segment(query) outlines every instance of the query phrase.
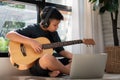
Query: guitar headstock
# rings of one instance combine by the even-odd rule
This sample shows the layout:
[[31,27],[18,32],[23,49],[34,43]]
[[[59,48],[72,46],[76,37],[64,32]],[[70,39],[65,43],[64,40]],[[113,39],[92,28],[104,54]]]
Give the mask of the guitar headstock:
[[82,40],[84,44],[89,45],[95,45],[95,41],[92,39],[84,39]]

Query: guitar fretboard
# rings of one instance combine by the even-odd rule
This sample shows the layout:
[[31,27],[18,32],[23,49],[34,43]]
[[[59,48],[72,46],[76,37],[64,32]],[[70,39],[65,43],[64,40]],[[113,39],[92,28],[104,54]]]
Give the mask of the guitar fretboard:
[[72,45],[82,43],[82,40],[75,40],[71,41],[59,42],[48,44],[43,44],[42,47],[44,49],[54,48],[64,46]]

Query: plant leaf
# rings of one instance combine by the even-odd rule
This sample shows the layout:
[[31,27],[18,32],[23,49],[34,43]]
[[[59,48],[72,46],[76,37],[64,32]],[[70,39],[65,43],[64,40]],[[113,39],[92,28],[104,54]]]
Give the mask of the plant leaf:
[[99,8],[99,0],[96,0],[96,2],[94,2],[93,7],[93,9],[94,11]]
[[103,0],[99,0],[99,3],[103,3],[105,1]]
[[105,8],[106,10],[110,12],[116,12],[114,11],[118,10],[119,6],[118,0],[110,0],[106,3]]
[[93,3],[97,1],[98,0],[89,0],[89,2]]
[[88,1],[91,2],[91,0]]

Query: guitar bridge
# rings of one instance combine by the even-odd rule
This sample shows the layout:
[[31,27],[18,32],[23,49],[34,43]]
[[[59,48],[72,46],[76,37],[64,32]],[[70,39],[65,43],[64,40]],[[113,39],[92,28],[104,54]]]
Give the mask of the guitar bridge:
[[14,66],[17,68],[19,68],[19,65],[15,63],[14,62]]

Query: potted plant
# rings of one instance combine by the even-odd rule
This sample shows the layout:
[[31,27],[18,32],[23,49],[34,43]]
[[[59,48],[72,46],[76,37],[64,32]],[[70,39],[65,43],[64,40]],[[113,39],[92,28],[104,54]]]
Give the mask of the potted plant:
[[120,45],[119,47],[120,43],[119,45],[118,33],[118,29],[120,29],[120,28],[117,27],[118,20],[118,16],[119,10],[118,12],[119,5],[119,1],[117,0],[89,0],[89,2],[93,4],[93,9],[94,11],[99,10],[99,13],[102,14],[106,11],[110,12],[112,23],[113,38],[114,42],[114,46],[109,46],[105,47],[105,50],[107,54],[108,52],[108,56],[106,68],[106,72],[115,73],[120,73]]
[[[118,12],[119,4],[118,0],[89,0],[89,2],[93,3],[93,10],[95,10],[99,9],[99,13],[102,14],[106,11],[110,12],[111,16],[112,24],[113,32],[114,44],[115,46],[119,46],[119,42],[118,38],[117,29],[120,29],[120,28],[117,27],[118,17]],[[115,16],[114,17],[114,15],[115,15]]]

